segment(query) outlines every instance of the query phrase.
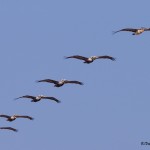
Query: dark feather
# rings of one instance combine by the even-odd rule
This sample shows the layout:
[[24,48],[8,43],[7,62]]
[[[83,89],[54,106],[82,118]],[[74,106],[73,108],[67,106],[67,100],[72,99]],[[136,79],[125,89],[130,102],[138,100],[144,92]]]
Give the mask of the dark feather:
[[0,127],[0,129],[6,129],[11,130],[17,132],[18,130],[14,128],[10,127]]
[[71,81],[65,80],[64,83],[71,83],[83,85],[83,83],[78,81]]
[[45,79],[43,80],[39,80],[36,82],[47,82],[51,83],[58,84],[58,81],[49,79]]
[[66,57],[66,59],[71,58],[73,58],[83,60],[87,60],[89,58],[85,57],[79,55],[76,55],[72,56]]
[[29,116],[16,115],[14,116],[17,118],[26,118],[31,120],[35,119]]
[[35,99],[35,97],[34,96],[26,95],[24,96],[20,96],[22,97],[15,98],[15,100],[22,98],[28,98]]
[[101,58],[105,59],[109,59],[113,61],[115,61],[115,58],[110,56],[104,55],[106,56],[97,56],[97,59],[101,59]]
[[113,34],[114,34],[121,31],[127,31],[131,32],[135,32],[139,29],[127,28],[122,29],[117,31],[114,31]]
[[0,115],[0,117],[10,118],[12,116],[4,115]]
[[144,28],[144,31],[150,31],[150,28]]
[[60,103],[60,101],[54,97],[42,97],[42,99],[48,99],[56,101],[58,103]]

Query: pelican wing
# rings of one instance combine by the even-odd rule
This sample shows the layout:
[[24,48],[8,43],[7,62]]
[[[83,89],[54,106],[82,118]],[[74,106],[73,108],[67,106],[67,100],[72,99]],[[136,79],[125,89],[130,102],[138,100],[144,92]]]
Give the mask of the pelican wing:
[[72,56],[66,57],[66,59],[71,58],[73,58],[83,60],[87,60],[89,58],[85,57],[79,55],[76,55]]
[[14,128],[10,127],[0,127],[0,129],[6,129],[11,130],[17,132],[18,130]]
[[64,83],[70,83],[83,85],[83,83],[78,81],[71,81],[65,80]]
[[150,28],[144,28],[144,31],[150,31]]
[[26,98],[35,99],[35,96],[26,95],[22,96],[15,99]]
[[139,29],[127,28],[122,29],[117,31],[114,31],[113,34],[114,34],[121,31],[127,31],[131,32],[135,32]]
[[51,83],[58,84],[58,81],[49,79],[45,79],[43,80],[39,80],[36,82],[47,82]]
[[58,103],[60,103],[60,101],[54,97],[48,97],[44,96],[46,97],[42,97],[42,99],[48,99],[56,101]]
[[35,119],[29,116],[19,115],[15,115],[16,118],[26,118],[31,120]]
[[0,117],[10,118],[12,116],[5,115],[1,114],[3,115],[0,115]]
[[115,61],[115,58],[110,56],[105,55],[103,56],[97,56],[96,59],[102,59],[100,58],[105,59],[109,59],[113,61]]

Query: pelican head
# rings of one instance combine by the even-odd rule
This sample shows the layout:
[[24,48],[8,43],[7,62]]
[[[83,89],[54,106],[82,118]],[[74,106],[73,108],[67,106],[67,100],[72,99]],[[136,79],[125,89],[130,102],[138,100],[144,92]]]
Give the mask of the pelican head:
[[62,79],[59,81],[63,82],[67,80],[66,79]]
[[10,117],[16,119],[16,115],[14,113],[14,115]]
[[91,56],[91,59],[94,60],[98,57],[95,56]]
[[38,97],[43,97],[45,95],[38,95]]

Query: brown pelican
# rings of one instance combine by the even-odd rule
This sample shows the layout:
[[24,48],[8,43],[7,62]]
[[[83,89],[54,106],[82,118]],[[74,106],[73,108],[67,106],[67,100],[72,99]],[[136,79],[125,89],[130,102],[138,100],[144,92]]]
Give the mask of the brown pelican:
[[27,116],[15,115],[11,116],[5,115],[1,114],[3,115],[0,115],[0,117],[4,117],[7,118],[7,121],[11,121],[10,122],[15,120],[17,118],[26,118],[32,120],[33,120],[33,118],[29,116]]
[[46,79],[42,80],[38,80],[37,82],[44,82],[53,83],[55,87],[60,87],[64,85],[64,84],[71,83],[82,85],[83,85],[83,83],[78,81],[71,81],[64,79],[63,79],[59,81],[54,80],[50,79]]
[[145,31],[150,31],[150,28],[146,28],[142,27],[137,29],[131,28],[126,28],[113,32],[113,34],[114,34],[121,31],[126,31],[133,32],[132,36],[133,35],[138,35],[144,32]]
[[54,97],[49,97],[41,95],[36,96],[24,95],[26,96],[22,96],[15,99],[26,98],[32,99],[31,102],[37,102],[43,99],[48,99],[56,101],[54,102],[60,103],[60,101]]
[[88,64],[93,62],[94,60],[99,59],[109,59],[113,61],[116,59],[110,56],[105,55],[103,56],[93,56],[89,57],[89,58],[78,55],[72,55],[74,56],[65,57],[66,59],[70,58],[81,59],[79,60],[83,60],[85,61],[83,62]]
[[4,129],[11,130],[17,132],[18,130],[14,128],[10,127],[0,127],[0,129]]

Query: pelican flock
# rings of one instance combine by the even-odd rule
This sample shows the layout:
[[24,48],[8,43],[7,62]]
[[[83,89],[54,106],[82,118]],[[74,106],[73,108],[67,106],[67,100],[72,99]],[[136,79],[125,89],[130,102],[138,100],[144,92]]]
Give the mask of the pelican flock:
[[[83,62],[84,63],[89,64],[93,62],[98,59],[105,59],[113,61],[117,60],[114,57],[107,55],[96,56],[86,57],[79,55],[73,55],[71,56],[64,57],[67,59],[74,58],[72,59],[82,60]],[[44,79],[42,80],[38,80],[35,82],[45,82],[54,84],[54,87],[61,87],[65,84],[69,84],[67,83],[74,84],[83,85],[83,82],[82,82],[75,80],[70,80],[62,79],[58,81],[59,80],[48,79]],[[53,101],[57,102],[55,103],[60,103],[61,101],[54,97],[47,96],[41,95],[36,96],[28,95],[23,95],[25,96],[21,96],[14,99],[16,100],[21,99],[28,99],[32,101],[30,102],[38,102],[42,100],[47,99]],[[150,28],[146,28],[142,27],[143,28],[127,28],[121,29],[117,31],[113,32],[115,34],[122,31],[131,32],[134,34],[132,35],[139,35],[143,33],[145,31],[150,31]],[[30,116],[24,115],[13,115],[11,116],[3,114],[0,114],[0,117],[5,118],[6,118],[7,121],[11,122],[17,119],[18,118],[25,118],[31,120],[35,119]],[[18,130],[14,128],[5,126],[7,127],[0,127],[1,130],[9,130],[17,132]]]

